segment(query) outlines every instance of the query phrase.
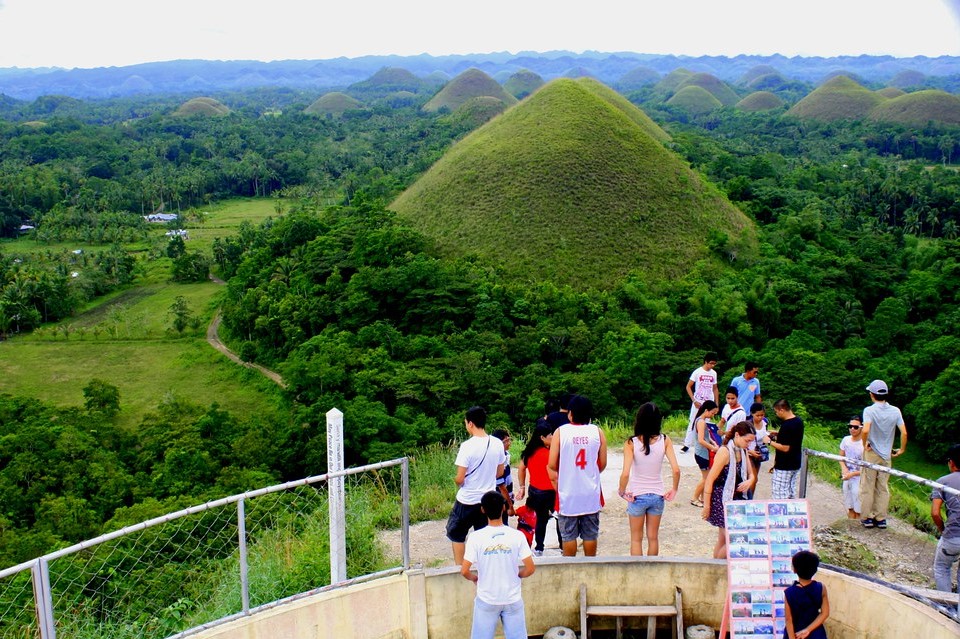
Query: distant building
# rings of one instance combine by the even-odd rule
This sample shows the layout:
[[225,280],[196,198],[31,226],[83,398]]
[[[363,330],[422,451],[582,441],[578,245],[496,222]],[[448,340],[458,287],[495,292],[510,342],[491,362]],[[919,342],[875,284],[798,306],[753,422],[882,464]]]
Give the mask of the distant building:
[[35,226],[26,224],[22,224],[19,228],[18,231],[21,233],[25,233],[31,231],[35,229]]
[[179,236],[185,240],[189,239],[188,231],[184,229],[178,229],[174,230],[166,231],[165,235],[168,237],[175,237]]

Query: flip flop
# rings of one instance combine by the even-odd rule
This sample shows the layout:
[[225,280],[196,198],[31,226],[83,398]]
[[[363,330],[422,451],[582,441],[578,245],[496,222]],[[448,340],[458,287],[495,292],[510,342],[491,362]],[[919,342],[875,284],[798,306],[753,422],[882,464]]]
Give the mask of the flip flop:
[[691,500],[690,503],[693,506],[702,508],[705,504],[700,500]]

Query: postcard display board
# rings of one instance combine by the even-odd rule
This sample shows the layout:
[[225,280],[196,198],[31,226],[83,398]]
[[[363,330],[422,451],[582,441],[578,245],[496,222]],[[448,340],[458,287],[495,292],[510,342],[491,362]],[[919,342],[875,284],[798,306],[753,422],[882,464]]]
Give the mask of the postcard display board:
[[811,532],[808,503],[806,499],[799,500],[733,501],[725,504],[725,509],[728,558],[728,596],[725,604],[724,625],[728,627],[732,638],[769,639],[785,636],[784,592],[797,578],[792,568],[791,558],[798,551],[811,549]]

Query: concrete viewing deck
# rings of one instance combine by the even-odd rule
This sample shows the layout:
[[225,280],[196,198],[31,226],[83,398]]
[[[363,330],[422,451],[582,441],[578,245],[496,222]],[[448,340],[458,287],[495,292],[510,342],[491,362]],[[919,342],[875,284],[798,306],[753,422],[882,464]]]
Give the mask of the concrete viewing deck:
[[[455,567],[431,569],[415,569],[396,575],[322,592],[206,630],[194,636],[209,639],[456,639],[469,635],[475,586],[461,577]],[[544,558],[537,561],[537,572],[522,583],[529,635],[538,636],[554,625],[579,629],[579,584],[588,584],[591,600],[611,605],[659,604],[673,602],[675,585],[682,589],[684,625],[705,624],[719,629],[727,587],[727,570],[725,561],[677,558],[608,557],[582,558]],[[832,612],[825,626],[831,639],[885,639],[889,637],[921,637],[925,639],[956,639],[960,634],[960,625],[937,611],[895,591],[872,582],[821,568],[816,577],[827,586]],[[613,620],[591,621],[591,628],[613,627]],[[670,621],[663,620],[662,631],[665,637]]]

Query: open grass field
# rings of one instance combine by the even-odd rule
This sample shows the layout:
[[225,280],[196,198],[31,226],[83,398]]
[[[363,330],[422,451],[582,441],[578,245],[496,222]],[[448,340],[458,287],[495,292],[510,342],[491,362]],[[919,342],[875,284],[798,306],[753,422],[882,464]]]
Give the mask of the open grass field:
[[[0,343],[0,393],[33,397],[61,406],[83,406],[82,388],[94,377],[119,387],[121,395],[120,423],[133,427],[170,394],[203,405],[218,402],[224,409],[241,414],[270,410],[277,388],[260,374],[233,363],[205,342],[205,330],[217,310],[223,286],[210,282],[183,284],[170,281],[171,260],[164,258],[146,262],[134,285],[96,299],[75,316]],[[207,207],[203,225],[189,225],[191,238],[187,243],[188,250],[210,253],[214,238],[232,236],[244,221],[257,225],[267,217],[276,215],[276,199],[232,200]],[[171,306],[180,295],[185,299],[195,325],[179,335],[172,330]],[[5,243],[2,250],[12,254],[11,245],[24,253],[75,248],[67,245],[55,247],[26,240]],[[157,225],[156,234],[162,234],[164,227]],[[98,247],[75,247],[93,251]]]
[[189,251],[201,250],[209,254],[215,238],[222,238],[234,235],[241,224],[247,222],[256,226],[269,217],[277,217],[276,207],[278,200],[274,198],[245,198],[227,200],[201,208],[203,215],[203,223],[190,223],[186,225],[189,232],[190,239],[186,244]]
[[72,340],[56,342],[12,340],[0,343],[0,393],[35,397],[58,406],[83,406],[82,388],[93,378],[99,378],[117,387],[120,392],[121,410],[117,422],[131,428],[138,424],[143,415],[152,410],[170,395],[204,406],[217,402],[221,407],[237,414],[255,414],[271,410],[276,387],[258,373],[235,364],[209,346],[203,338],[192,337],[174,340]]

